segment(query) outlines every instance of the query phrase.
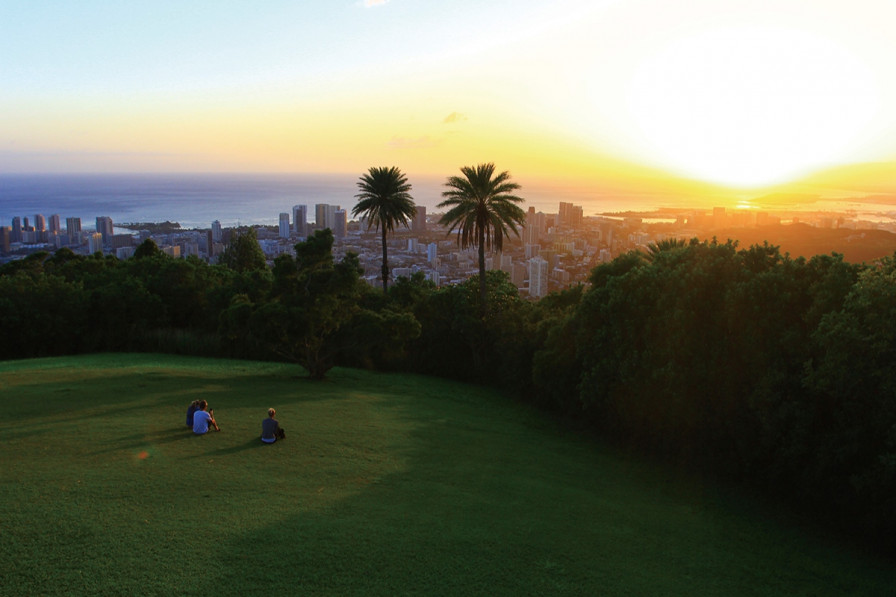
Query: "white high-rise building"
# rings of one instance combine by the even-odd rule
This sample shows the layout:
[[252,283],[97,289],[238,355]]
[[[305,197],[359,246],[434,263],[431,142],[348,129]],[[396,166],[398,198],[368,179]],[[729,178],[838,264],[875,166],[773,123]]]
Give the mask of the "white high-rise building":
[[223,238],[223,234],[221,225],[219,220],[213,221],[211,226],[212,234],[212,241],[215,243],[221,243]]
[[427,246],[427,260],[431,265],[437,260],[438,254],[438,247],[437,243],[429,243]]
[[531,297],[540,298],[547,295],[548,284],[548,262],[540,257],[534,257],[528,261],[529,267],[529,293]]
[[279,214],[279,237],[284,239],[288,239],[290,235],[290,217],[289,213],[284,212]]
[[49,219],[49,232],[61,232],[60,218],[59,214],[52,214]]

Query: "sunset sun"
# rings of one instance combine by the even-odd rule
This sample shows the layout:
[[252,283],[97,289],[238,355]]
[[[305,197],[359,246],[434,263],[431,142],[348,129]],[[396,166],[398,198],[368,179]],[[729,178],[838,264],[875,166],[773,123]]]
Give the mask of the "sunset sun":
[[689,177],[735,187],[757,187],[786,181],[849,158],[871,122],[879,104],[873,78],[859,60],[833,42],[797,30],[767,27],[730,27],[679,38],[644,61],[632,79],[628,105],[635,128],[636,141],[655,164]]

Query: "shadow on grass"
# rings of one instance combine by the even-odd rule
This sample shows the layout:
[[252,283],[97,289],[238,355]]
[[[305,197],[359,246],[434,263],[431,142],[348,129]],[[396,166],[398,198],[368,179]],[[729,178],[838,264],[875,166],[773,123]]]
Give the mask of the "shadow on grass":
[[[692,488],[690,479],[660,474],[657,468],[618,458],[599,447],[561,433],[528,428],[525,419],[507,422],[520,412],[504,406],[487,408],[455,402],[420,404],[401,400],[378,402],[379,409],[397,406],[410,421],[403,446],[390,445],[389,457],[401,453],[404,463],[399,469],[369,465],[374,455],[362,450],[359,458],[346,458],[317,471],[309,462],[303,470],[283,469],[270,480],[300,478],[301,485],[320,490],[295,493],[295,505],[276,511],[288,514],[215,546],[219,579],[225,587],[261,586],[294,594],[372,595],[420,594],[427,595],[744,595],[793,594],[840,595],[844,586],[866,595],[891,594],[895,572],[877,560],[848,555],[839,547],[737,507],[707,488]],[[375,435],[362,431],[352,436],[362,443],[375,439]],[[218,451],[224,454],[260,444],[254,440],[239,448]],[[453,422],[441,423],[444,414],[450,414]],[[341,440],[329,449],[345,448]]]
[[130,435],[121,438],[113,445],[107,448],[95,451],[89,454],[96,455],[124,450],[140,448],[148,444],[157,445],[171,443],[192,437],[193,433],[189,428],[184,426],[151,432],[147,432]]
[[[256,448],[261,448],[274,449],[278,442],[274,444],[266,444],[260,440],[260,438],[256,436],[240,444],[234,446],[224,447],[201,454],[198,454],[194,457],[203,458],[210,456],[221,456],[233,454]],[[216,433],[210,431],[208,435],[213,435]]]

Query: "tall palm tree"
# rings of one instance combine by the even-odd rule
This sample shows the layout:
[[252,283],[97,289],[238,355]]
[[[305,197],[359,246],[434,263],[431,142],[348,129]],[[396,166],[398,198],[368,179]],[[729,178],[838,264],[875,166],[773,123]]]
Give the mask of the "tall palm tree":
[[365,215],[371,224],[381,231],[383,256],[382,269],[383,291],[387,292],[389,272],[387,257],[387,232],[393,232],[396,224],[407,224],[416,214],[416,207],[410,193],[411,185],[398,167],[371,167],[368,172],[361,176],[357,184],[361,192],[354,196],[359,200],[352,210],[353,217],[361,214]]
[[493,162],[470,167],[461,167],[462,176],[450,176],[445,185],[448,189],[441,194],[446,198],[437,208],[449,208],[439,222],[449,227],[449,233],[457,229],[459,245],[463,248],[477,245],[479,252],[480,308],[484,316],[486,300],[485,249],[502,250],[504,237],[511,231],[519,237],[517,226],[525,224],[525,212],[517,204],[525,200],[512,193],[521,188],[519,184],[510,181],[510,174],[506,170],[496,175]]

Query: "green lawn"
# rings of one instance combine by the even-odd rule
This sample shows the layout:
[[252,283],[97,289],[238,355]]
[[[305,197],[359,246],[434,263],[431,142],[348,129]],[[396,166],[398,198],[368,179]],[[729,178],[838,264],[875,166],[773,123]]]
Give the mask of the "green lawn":
[[[891,562],[875,559],[783,521],[705,484],[686,480],[618,454],[563,429],[537,412],[480,388],[438,379],[337,369],[322,383],[307,381],[298,366],[152,355],[99,355],[0,363],[0,592],[4,595],[262,595],[889,595],[896,591],[896,572]],[[183,425],[187,405],[199,397],[211,402],[223,431],[195,438]],[[273,405],[288,439],[269,446],[259,442],[260,422]]]

